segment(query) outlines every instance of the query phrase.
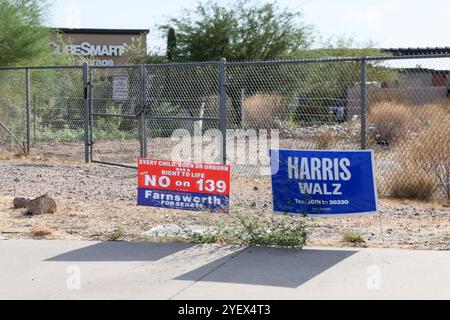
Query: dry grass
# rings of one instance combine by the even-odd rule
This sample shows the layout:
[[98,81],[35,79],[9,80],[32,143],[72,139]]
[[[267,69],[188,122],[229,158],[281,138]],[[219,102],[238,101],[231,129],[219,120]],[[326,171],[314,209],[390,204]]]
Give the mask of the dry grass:
[[332,134],[329,130],[325,130],[327,131],[323,131],[317,136],[316,141],[316,149],[321,150],[329,150],[331,147],[333,143],[334,138]]
[[371,127],[369,131],[369,139],[374,142],[391,146],[395,143],[395,148],[388,151],[400,166],[396,174],[389,178],[387,187],[388,195],[392,197],[425,200],[430,200],[433,195],[444,196],[450,200],[450,115],[448,102],[437,102],[433,104],[418,106],[409,106],[386,102],[373,105],[368,115],[368,122]]
[[421,126],[426,127],[432,126],[436,124],[439,126],[440,123],[449,116],[449,105],[446,101],[445,103],[441,103],[429,104],[418,107],[417,106],[415,114],[417,118],[420,122]]
[[440,126],[431,126],[419,133],[416,139],[411,140],[406,151],[410,161],[417,167],[432,177],[437,185],[438,189],[442,191],[446,198],[450,201],[450,118],[446,117]]
[[243,110],[245,122],[248,126],[254,128],[269,129],[278,127],[277,120],[281,118],[288,108],[288,100],[282,96],[266,94],[255,94],[246,98],[243,105]]
[[436,188],[435,182],[432,176],[419,168],[411,167],[407,167],[406,165],[402,165],[402,169],[395,175],[391,178],[389,195],[394,198],[426,200],[430,200],[432,197]]
[[414,113],[418,122],[416,129],[412,135],[406,140],[406,144],[398,146],[400,158],[401,168],[398,173],[392,180],[390,187],[390,195],[394,197],[409,198],[414,198],[424,200],[430,200],[436,190],[437,196],[445,196],[450,202],[450,116],[448,104],[437,104],[414,107]]
[[407,133],[417,127],[417,121],[412,108],[402,104],[390,103],[379,103],[372,106],[368,112],[367,121],[370,127],[372,127],[369,133],[370,138],[379,144],[391,146],[397,143],[406,137]]
[[382,104],[404,104],[406,105],[411,104],[411,92],[404,88],[397,87],[394,91],[393,89],[390,90],[374,88],[367,88],[367,105],[371,108],[377,105]]
[[34,154],[30,155],[26,155],[20,148],[18,148],[19,152],[14,153],[6,150],[0,150],[0,161],[18,160],[43,161],[49,161],[51,160],[47,157],[43,155]]
[[13,154],[9,152],[4,150],[0,150],[0,160],[9,160],[13,158]]
[[32,235],[37,238],[43,238],[52,235],[54,231],[50,228],[45,226],[34,226],[31,231]]

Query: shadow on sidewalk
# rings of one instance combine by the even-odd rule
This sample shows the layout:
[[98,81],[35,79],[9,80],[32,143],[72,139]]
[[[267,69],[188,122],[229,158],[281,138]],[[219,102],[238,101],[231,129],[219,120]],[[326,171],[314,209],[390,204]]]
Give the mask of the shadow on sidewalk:
[[[317,250],[307,249],[300,251],[292,249],[269,248],[259,247],[253,247],[244,251],[240,254],[234,257],[227,256],[180,276],[176,278],[177,280],[200,281],[272,286],[296,288],[359,251],[355,250]],[[213,268],[210,264],[214,264],[221,267],[216,267],[214,272],[207,272]]]
[[193,246],[189,244],[167,243],[143,243],[121,242],[103,242],[78,249],[50,258],[44,261],[58,261],[63,262],[68,261],[72,262],[117,261],[156,261],[160,259],[191,247]]

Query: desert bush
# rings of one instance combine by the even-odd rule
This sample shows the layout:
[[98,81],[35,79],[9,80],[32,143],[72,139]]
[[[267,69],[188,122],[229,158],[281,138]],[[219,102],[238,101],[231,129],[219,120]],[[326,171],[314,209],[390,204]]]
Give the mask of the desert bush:
[[415,114],[422,127],[428,127],[437,124],[439,127],[439,123],[440,123],[448,117],[449,113],[449,107],[447,102],[443,103],[438,102],[433,104],[427,104],[422,106],[418,106]]
[[189,231],[185,231],[188,240],[197,243],[222,243],[246,245],[276,246],[301,248],[306,244],[307,238],[306,227],[304,222],[293,217],[277,216],[265,216],[253,214],[247,214],[245,215],[231,216],[223,223],[218,223],[213,230],[208,231],[201,233]]
[[447,199],[450,200],[450,116],[448,113],[438,125],[437,123],[419,132],[417,137],[409,142],[406,154],[409,155],[409,160],[413,163],[415,167],[419,168],[424,172],[432,177],[437,185],[437,188],[442,191]]
[[350,230],[345,230],[343,236],[343,241],[355,245],[359,245],[365,243],[365,241],[362,235],[358,232]]
[[407,136],[408,132],[416,127],[416,119],[411,109],[413,108],[405,105],[392,103],[380,103],[372,106],[370,109],[367,116],[367,122],[369,126],[369,130],[368,132],[369,138],[379,144],[390,146],[394,145]]
[[[175,119],[171,120],[157,120],[147,121],[147,125],[148,127],[147,132],[150,137],[171,137],[174,131],[178,129],[185,129],[191,132],[193,127],[193,123],[191,121],[187,121]],[[165,102],[160,104],[156,104],[150,108],[151,112],[151,116],[175,117],[186,118],[192,117],[188,110],[178,105],[174,105],[168,102]]]
[[389,197],[408,199],[430,200],[432,197],[436,189],[436,185],[433,176],[414,166],[408,166],[404,163],[398,172],[390,179]]
[[43,226],[34,226],[31,232],[34,237],[41,238],[48,236],[53,234],[53,230],[47,227]]
[[277,120],[284,118],[287,114],[288,110],[288,101],[286,98],[279,95],[258,93],[244,99],[243,107],[244,121],[248,127],[254,128],[265,129],[277,128],[278,126]]
[[117,241],[124,237],[125,235],[125,230],[123,226],[117,226],[115,229],[109,232],[105,233],[105,239],[108,241]]
[[397,154],[398,155],[396,159],[400,166],[398,172],[390,179],[389,190],[390,197],[411,198],[425,200],[431,199],[435,194],[439,196],[443,195],[450,200],[450,115],[447,103],[436,103],[420,106],[416,106],[411,109],[415,117],[414,128],[408,138],[404,140],[405,144],[396,146]]
[[328,130],[326,130],[321,132],[320,132],[316,139],[316,148],[319,150],[329,150],[331,147],[333,143],[334,138],[332,133]]

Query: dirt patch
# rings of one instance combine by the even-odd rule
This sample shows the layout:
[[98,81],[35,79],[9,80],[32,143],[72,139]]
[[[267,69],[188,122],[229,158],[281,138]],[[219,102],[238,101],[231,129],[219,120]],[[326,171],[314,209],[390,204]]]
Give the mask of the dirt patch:
[[[44,236],[48,239],[96,240],[105,240],[110,238],[111,233],[121,229],[120,239],[135,241],[146,240],[145,232],[159,225],[170,224],[214,225],[226,218],[222,215],[142,207],[136,206],[136,170],[96,164],[59,163],[55,161],[24,160],[13,159],[0,161],[0,234],[10,239],[35,238],[36,228],[53,230]],[[450,250],[450,209],[437,202],[424,202],[382,199],[380,203],[380,215],[372,216],[358,216],[334,218],[298,218],[306,220],[309,234],[308,245],[329,246],[348,246],[342,239],[346,231],[357,232],[365,241],[364,246]],[[272,204],[269,179],[243,178],[234,177],[232,183],[232,215],[254,213],[270,216]],[[35,197],[47,193],[56,200],[58,208],[57,214],[28,217],[21,215],[22,210],[13,210],[12,199],[17,196]]]

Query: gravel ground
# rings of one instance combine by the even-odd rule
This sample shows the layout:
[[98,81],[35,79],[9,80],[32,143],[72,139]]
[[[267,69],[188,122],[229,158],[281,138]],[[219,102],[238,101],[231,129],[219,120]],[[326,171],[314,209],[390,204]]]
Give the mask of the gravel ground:
[[[19,239],[36,237],[36,229],[47,230],[46,239],[109,240],[113,231],[120,227],[119,239],[135,241],[145,240],[144,232],[163,224],[208,224],[213,225],[226,218],[220,215],[143,207],[136,206],[136,171],[132,169],[119,168],[104,165],[54,161],[37,157],[33,159],[12,159],[0,160],[0,238]],[[380,215],[372,216],[358,216],[335,218],[306,218],[309,236],[308,245],[329,246],[349,246],[343,239],[343,235],[346,230],[354,231],[362,235],[365,242],[362,246],[450,250],[450,209],[438,203],[424,203],[402,200],[380,199]],[[232,205],[231,214],[256,213],[271,216],[271,195],[269,179],[233,178],[232,185]],[[47,193],[57,201],[58,213],[51,215],[24,217],[19,210],[12,209],[12,201],[15,196],[35,197]]]

